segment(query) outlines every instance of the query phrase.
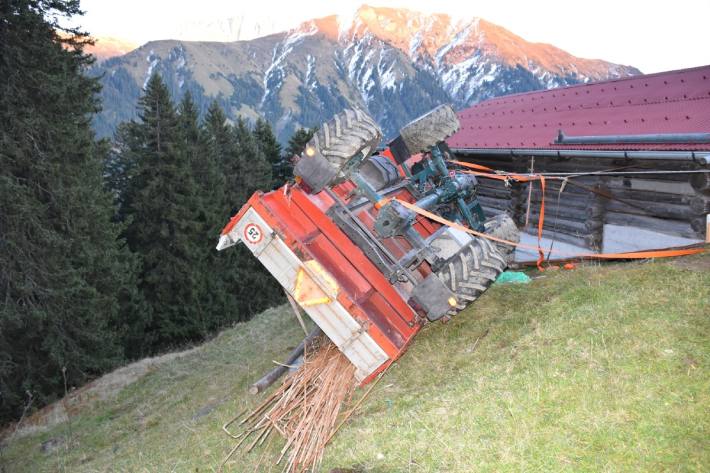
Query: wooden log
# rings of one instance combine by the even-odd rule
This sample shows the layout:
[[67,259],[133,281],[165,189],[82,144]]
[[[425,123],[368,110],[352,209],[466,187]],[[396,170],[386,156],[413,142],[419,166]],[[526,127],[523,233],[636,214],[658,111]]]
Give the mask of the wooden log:
[[703,216],[701,217],[696,217],[690,221],[691,227],[699,236],[703,237],[707,237],[707,228],[708,216]]
[[511,189],[513,185],[520,185],[514,181],[507,181],[508,183],[507,185],[505,180],[491,178],[483,176],[479,176],[481,177],[478,181],[479,186],[494,188],[501,189]]
[[694,228],[691,223],[684,221],[669,219],[664,219],[616,212],[614,211],[607,211],[605,219],[605,223],[623,226],[632,226],[652,231],[691,238],[701,238],[702,234]]
[[[566,243],[596,251],[601,247],[601,243],[602,241],[601,236],[595,234],[585,235],[568,234],[560,231],[553,232],[552,230],[543,229],[543,237],[554,241]],[[548,243],[542,246],[543,250],[547,251],[550,245]],[[553,258],[555,257],[553,247]],[[535,232],[534,236],[537,236]]]
[[[546,219],[552,219],[557,216],[558,218],[572,221],[583,222],[590,220],[599,220],[603,213],[603,208],[597,205],[584,209],[579,209],[566,206],[564,201],[560,202],[559,209],[556,201],[554,202],[546,202],[545,215]],[[531,208],[531,214],[539,215],[539,206]]]
[[606,205],[607,210],[622,213],[645,216],[689,221],[695,215],[687,205],[680,205],[657,202],[653,203],[646,203],[638,201],[627,201],[628,203],[621,202],[616,200],[609,200]]
[[478,187],[478,194],[483,196],[509,200],[512,198],[512,194],[509,190],[496,189],[492,188]]
[[685,175],[685,179],[681,181],[671,181],[664,179],[664,176],[652,176],[628,178],[620,177],[611,177],[607,178],[606,183],[607,187],[612,188],[622,188],[655,192],[686,195],[692,195],[696,193],[689,181],[692,175]]
[[710,173],[694,173],[690,178],[690,183],[693,188],[698,192],[703,194],[710,195]]
[[710,212],[710,197],[704,196],[697,196],[690,199],[690,209],[693,214],[698,215],[704,215]]
[[511,201],[506,199],[497,199],[479,195],[477,198],[482,205],[486,205],[498,208],[507,208],[512,209]]
[[689,194],[681,194],[660,192],[649,190],[642,190],[623,187],[617,187],[609,186],[609,193],[616,198],[624,200],[633,200],[645,202],[658,202],[681,205],[687,205],[694,196]]
[[[561,198],[566,200],[570,200],[581,201],[587,202],[596,198],[596,194],[592,192],[568,192],[566,188],[561,194]],[[546,199],[557,198],[558,193],[559,195],[558,189],[550,189],[546,187],[545,191],[545,195]],[[542,194],[541,188],[537,187],[533,187],[532,192],[532,197],[539,199]],[[527,191],[525,194],[527,195]]]
[[[596,201],[596,200],[590,197],[584,197],[580,198],[570,195],[568,196],[563,193],[559,201],[564,204],[565,207],[581,209],[586,209],[594,205],[602,207],[604,205]],[[539,207],[542,200],[541,194],[533,192],[531,196],[531,208]],[[557,199],[557,194],[549,194],[545,193],[545,202],[546,206],[552,205],[556,205]]]
[[[584,235],[591,234],[600,231],[603,226],[603,222],[599,220],[592,220],[585,222],[579,222],[554,218],[546,215],[544,222],[544,228],[554,229],[557,228],[566,233]],[[531,226],[537,226],[539,221],[539,214],[532,214],[531,212],[529,222]]]
[[[588,196],[594,193],[593,192],[578,186],[571,184],[572,180],[570,183],[566,184],[563,191],[563,195],[568,194],[578,196]],[[546,194],[557,194],[561,187],[561,183],[558,181],[546,181]],[[539,182],[532,183],[533,192],[540,192],[541,190]],[[522,183],[523,193],[527,194],[530,183]],[[585,187],[594,187],[595,184],[587,186],[585,183]]]
[[503,213],[507,213],[504,209],[499,209],[482,205],[482,208],[487,218],[495,216]]
[[316,326],[300,344],[295,348],[284,362],[283,364],[277,366],[263,376],[256,382],[250,386],[249,390],[250,394],[255,395],[269,387],[272,384],[281,377],[298,358],[303,355],[306,347],[312,344],[315,339],[323,333],[320,327]]
[[487,205],[481,204],[481,206],[485,213],[492,211],[496,214],[501,213],[507,213],[512,216],[510,209],[496,206]]
[[508,185],[506,185],[506,181],[501,180],[497,179],[482,177],[484,178],[478,179],[478,185],[481,187],[510,190],[515,185],[520,185],[510,180]]
[[[670,170],[684,170],[695,169],[699,166],[695,163],[671,160],[663,161],[653,161],[634,159],[604,158],[572,158],[544,157],[536,156],[535,161],[535,170],[564,169],[571,172],[601,170],[631,166],[638,170],[646,170],[659,167]],[[459,160],[479,164],[495,169],[509,168],[521,172],[527,172],[530,168],[531,157],[517,156],[513,157],[507,156],[469,156],[461,154],[455,157]]]

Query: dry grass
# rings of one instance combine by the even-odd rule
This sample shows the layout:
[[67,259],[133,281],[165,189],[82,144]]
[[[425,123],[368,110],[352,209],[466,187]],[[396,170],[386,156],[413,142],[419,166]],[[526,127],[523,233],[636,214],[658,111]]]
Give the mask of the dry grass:
[[[315,348],[306,350],[303,364],[294,372],[286,377],[278,388],[250,413],[238,416],[226,423],[223,429],[236,443],[221,465],[219,471],[241,449],[248,453],[272,440],[274,436],[280,435],[283,445],[275,465],[284,464],[284,471],[291,473],[301,473],[319,469],[325,447],[338,428],[339,414],[344,403],[350,400],[356,383],[354,365],[324,336],[316,344]],[[227,429],[233,424],[240,426],[241,432],[234,434]]]
[[200,348],[196,347],[182,351],[167,353],[163,355],[146,358],[117,369],[77,389],[71,391],[60,401],[46,406],[20,422],[10,426],[0,437],[4,438],[10,436],[14,439],[18,439],[24,436],[43,432],[59,424],[67,422],[70,418],[92,407],[95,403],[115,398],[123,389],[164,364],[179,358],[193,354]]
[[[710,274],[707,270],[708,255],[681,260],[585,267],[573,272],[549,273],[527,285],[495,285],[475,305],[448,324],[434,324],[422,332],[405,356],[386,373],[354,417],[340,430],[326,450],[321,472],[337,468],[367,472],[581,471],[710,471]],[[14,441],[0,450],[0,471],[17,472],[214,472],[235,443],[222,432],[220,427],[238,412],[254,409],[265,397],[247,395],[248,386],[299,342],[303,333],[286,308],[269,310],[254,320],[227,331],[195,353],[166,363],[121,391],[116,397],[101,401],[64,423]],[[281,450],[274,444],[253,455],[233,456],[226,471],[282,471],[273,465]]]

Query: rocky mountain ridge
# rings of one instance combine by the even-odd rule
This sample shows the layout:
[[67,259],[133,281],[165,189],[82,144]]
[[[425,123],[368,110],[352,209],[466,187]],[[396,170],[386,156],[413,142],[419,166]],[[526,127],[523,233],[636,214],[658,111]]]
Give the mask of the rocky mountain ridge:
[[118,123],[135,117],[135,104],[149,76],[154,72],[161,73],[177,100],[189,89],[203,111],[213,99],[222,105],[230,118],[242,115],[250,119],[263,116],[271,122],[279,139],[284,142],[297,127],[317,125],[351,103],[365,108],[376,118],[389,138],[406,122],[443,102],[449,102],[459,109],[494,96],[628,76],[640,73],[637,69],[604,61],[577,58],[551,45],[528,42],[505,29],[479,18],[456,20],[445,14],[430,15],[408,10],[362,6],[351,17],[331,16],[308,21],[291,30],[251,40],[225,43],[165,40],[150,42],[125,55],[107,60],[93,68],[92,74],[102,75],[104,110],[96,121],[97,132],[103,136],[110,135]]

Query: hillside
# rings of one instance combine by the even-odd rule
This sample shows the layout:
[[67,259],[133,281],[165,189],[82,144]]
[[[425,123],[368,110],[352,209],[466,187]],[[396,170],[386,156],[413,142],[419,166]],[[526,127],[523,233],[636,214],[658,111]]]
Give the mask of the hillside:
[[459,109],[494,96],[640,74],[637,69],[600,60],[578,58],[551,45],[532,43],[501,27],[479,18],[458,21],[445,14],[430,15],[404,9],[382,8],[363,5],[350,17],[330,16],[308,21],[288,31],[246,41],[220,42],[163,40],[150,42],[123,56],[111,58],[92,69],[91,74],[101,76],[103,110],[94,123],[100,136],[110,136],[118,123],[135,117],[137,100],[149,76],[157,72],[161,74],[177,98],[189,89],[203,112],[212,100],[218,100],[230,118],[242,115],[253,119],[261,115],[270,121],[281,141],[286,141],[297,127],[318,125],[351,103],[364,108],[380,123],[387,137],[392,137],[402,125],[443,102],[451,102]]
[[[340,431],[326,453],[324,471],[423,471],[707,471],[710,464],[710,371],[710,255],[675,260],[588,266],[572,272],[546,272],[527,285],[496,285],[450,324],[433,324],[424,330],[404,357],[387,372],[357,415]],[[229,330],[199,348],[154,366],[147,374],[105,400],[74,407],[71,419],[44,430],[39,427],[17,436],[0,450],[0,471],[16,472],[175,471],[213,471],[232,445],[219,426],[244,409],[255,406],[260,398],[247,395],[246,386],[299,341],[299,327],[285,308],[276,308]],[[274,450],[241,458],[231,463],[229,471],[254,471],[261,460],[261,471],[268,471]]]
[[135,49],[138,45],[128,41],[117,38],[107,37],[94,38],[94,44],[86,47],[85,51],[96,57],[99,62],[113,57],[124,55]]

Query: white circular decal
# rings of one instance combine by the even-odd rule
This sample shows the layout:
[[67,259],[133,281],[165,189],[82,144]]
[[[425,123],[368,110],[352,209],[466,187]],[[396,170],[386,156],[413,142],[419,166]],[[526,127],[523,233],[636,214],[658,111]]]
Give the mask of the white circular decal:
[[252,244],[257,244],[262,240],[263,236],[263,232],[261,228],[256,223],[250,223],[245,226],[244,231],[244,237],[246,241]]

